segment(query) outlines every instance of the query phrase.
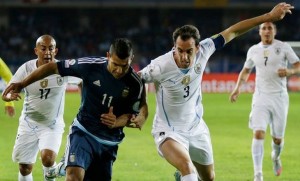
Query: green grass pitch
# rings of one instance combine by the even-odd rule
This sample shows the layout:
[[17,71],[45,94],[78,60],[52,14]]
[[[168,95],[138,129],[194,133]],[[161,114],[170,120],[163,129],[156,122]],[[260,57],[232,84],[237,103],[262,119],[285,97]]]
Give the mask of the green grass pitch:
[[[238,102],[233,104],[228,101],[228,94],[203,94],[204,114],[204,119],[210,129],[214,152],[216,177],[215,181],[249,181],[253,180],[253,173],[251,151],[252,132],[248,127],[248,118],[251,102],[251,94],[241,94]],[[152,120],[155,110],[155,103],[154,94],[149,94],[148,100],[150,113],[149,118],[141,131],[137,129],[125,128],[126,136],[124,140],[120,145],[117,159],[113,168],[113,181],[169,181],[174,180],[173,174],[175,169],[164,160],[157,153],[151,133]],[[265,181],[300,181],[300,158],[299,154],[300,146],[299,135],[300,121],[299,117],[300,105],[300,93],[290,93],[290,106],[288,118],[288,123],[285,138],[285,145],[282,156],[283,170],[281,177],[275,177],[272,171],[272,165],[270,157],[271,143],[269,132],[266,134],[265,147],[265,154],[263,168]],[[22,100],[16,103],[16,109],[17,115],[13,118],[4,115],[3,104],[1,103],[2,110],[0,114],[0,181],[16,181],[18,176],[18,165],[11,160],[11,156],[17,129],[19,116],[22,109]],[[66,95],[65,118],[66,123],[65,134],[67,134],[69,125],[78,111],[79,103],[80,98],[78,94],[71,93]],[[34,180],[43,181],[41,161],[37,158],[33,174]],[[66,136],[64,136],[62,146],[57,161],[58,161],[63,153],[65,146]],[[61,181],[65,178],[60,178],[56,181]]]

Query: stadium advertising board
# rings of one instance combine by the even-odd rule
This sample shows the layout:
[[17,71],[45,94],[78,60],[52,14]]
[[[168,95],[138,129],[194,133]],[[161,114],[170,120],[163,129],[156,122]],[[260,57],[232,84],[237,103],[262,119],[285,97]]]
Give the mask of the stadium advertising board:
[[[229,93],[234,89],[238,75],[239,74],[233,73],[208,73],[210,74],[205,74],[203,75],[202,88],[202,92],[207,93]],[[255,74],[251,74],[248,79],[247,83],[242,85],[240,91],[243,92],[251,93],[254,91],[255,85]]]

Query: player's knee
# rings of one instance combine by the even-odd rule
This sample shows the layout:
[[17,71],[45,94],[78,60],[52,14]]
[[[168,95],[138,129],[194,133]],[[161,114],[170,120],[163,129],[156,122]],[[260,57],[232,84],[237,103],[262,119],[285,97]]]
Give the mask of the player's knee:
[[56,153],[50,150],[44,149],[46,150],[42,150],[41,153],[41,157],[42,163],[45,167],[49,167],[53,166],[55,161],[56,155]]
[[277,145],[280,145],[282,141],[282,139],[278,138],[273,138],[273,142]]
[[29,175],[32,171],[33,165],[29,164],[19,164],[19,170],[22,175],[25,176]]
[[85,171],[85,170],[79,167],[67,167],[66,170],[66,181],[82,181],[84,177]]

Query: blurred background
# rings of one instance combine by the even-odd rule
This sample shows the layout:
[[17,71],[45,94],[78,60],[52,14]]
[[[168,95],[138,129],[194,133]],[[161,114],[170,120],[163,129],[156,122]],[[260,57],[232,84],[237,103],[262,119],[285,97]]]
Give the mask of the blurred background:
[[[193,24],[199,28],[202,39],[209,37],[223,30],[236,22],[270,11],[274,5],[282,1],[276,0],[0,0],[0,55],[14,73],[19,66],[25,62],[36,57],[34,53],[35,41],[41,34],[50,34],[56,39],[59,50],[57,59],[66,59],[87,56],[105,56],[111,41],[117,37],[126,37],[132,40],[135,47],[134,69],[138,70],[142,68],[154,58],[170,50],[173,46],[172,33],[176,28],[185,24]],[[241,69],[245,60],[248,48],[260,41],[257,29],[253,29],[245,35],[231,42],[222,50],[217,52],[211,57],[207,69],[207,73],[238,73]],[[276,23],[278,31],[276,38],[283,41],[300,41],[300,0],[287,0],[286,2],[295,6],[295,10],[282,21]]]

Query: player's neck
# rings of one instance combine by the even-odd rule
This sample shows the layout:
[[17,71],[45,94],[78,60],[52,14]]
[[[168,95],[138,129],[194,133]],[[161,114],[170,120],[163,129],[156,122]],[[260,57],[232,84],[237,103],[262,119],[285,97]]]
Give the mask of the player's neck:
[[261,41],[263,45],[271,45],[273,43],[274,39],[272,40],[263,40]]

